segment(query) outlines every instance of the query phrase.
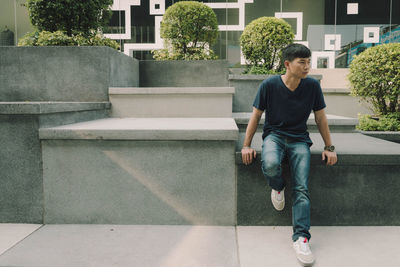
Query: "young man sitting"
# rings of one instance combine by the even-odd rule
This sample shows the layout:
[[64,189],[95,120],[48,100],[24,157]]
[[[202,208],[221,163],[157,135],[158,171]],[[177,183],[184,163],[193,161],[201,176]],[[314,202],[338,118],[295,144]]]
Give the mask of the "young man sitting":
[[314,257],[310,249],[309,242],[311,236],[309,231],[310,227],[310,202],[308,186],[310,163],[310,148],[312,142],[307,131],[306,123],[312,110],[314,111],[315,119],[320,133],[325,143],[325,147],[322,153],[322,160],[326,160],[327,165],[334,165],[337,161],[337,156],[333,146],[324,109],[326,106],[319,82],[307,76],[310,69],[310,63],[311,51],[306,47],[299,44],[292,44],[283,49],[283,58],[286,71],[285,75],[275,75],[263,81],[260,86],[253,104],[253,111],[248,125],[242,150],[242,159],[244,164],[251,164],[256,155],[256,151],[250,146],[263,112],[265,111],[265,120],[262,137],[263,141],[261,158],[262,164],[262,171],[272,189],[271,194],[271,200],[275,209],[279,211],[283,210],[285,205],[284,188],[286,183],[282,177],[281,165],[283,158],[287,157],[290,166],[293,203],[292,210],[293,232],[292,239],[297,258],[305,266],[313,265]]

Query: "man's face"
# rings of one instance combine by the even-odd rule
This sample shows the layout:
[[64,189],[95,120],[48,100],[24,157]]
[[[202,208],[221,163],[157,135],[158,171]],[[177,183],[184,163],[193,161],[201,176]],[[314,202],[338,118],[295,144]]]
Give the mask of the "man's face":
[[309,72],[310,68],[310,58],[296,58],[292,61],[285,61],[285,65],[287,69],[287,72],[296,77],[301,79],[306,78]]

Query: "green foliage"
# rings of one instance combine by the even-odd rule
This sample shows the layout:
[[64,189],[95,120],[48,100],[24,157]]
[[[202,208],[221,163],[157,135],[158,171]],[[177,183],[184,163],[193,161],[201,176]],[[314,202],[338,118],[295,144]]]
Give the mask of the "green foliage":
[[153,55],[154,60],[208,60],[217,59],[217,57],[212,50],[207,51],[206,49],[200,47],[200,48],[189,47],[186,53],[185,54],[183,50],[180,50],[176,49],[171,51],[167,49],[154,50],[152,51]]
[[383,115],[378,118],[380,119],[374,119],[369,115],[360,115],[359,113],[359,123],[356,127],[357,129],[365,131],[400,131],[400,113],[396,112],[397,113],[388,113],[387,115]]
[[243,74],[278,74],[284,74],[285,72],[285,70],[274,70],[268,69],[264,67],[260,66],[251,66],[247,68],[246,68]]
[[54,32],[59,30],[65,32],[68,36],[72,36],[73,34],[78,32],[86,35],[90,35],[91,30],[97,30],[106,24],[111,16],[111,11],[110,7],[113,3],[113,0],[87,0],[83,1],[69,0],[28,0],[26,4],[30,15],[31,23],[40,31],[45,31]]
[[353,96],[358,96],[368,102],[372,103],[375,113],[380,114],[386,114],[400,111],[399,101],[400,91],[400,43],[394,43],[390,44],[384,44],[369,48],[354,58],[350,66],[350,71],[348,76],[351,86],[351,92]]
[[289,44],[293,42],[294,34],[290,25],[282,19],[271,17],[261,17],[249,23],[245,28],[240,38],[240,43],[244,57],[249,61],[252,66],[261,66],[266,69],[271,70],[275,69],[279,71],[284,67],[281,61],[281,50]]
[[161,24],[160,34],[164,41],[164,50],[152,51],[155,59],[160,60],[171,60],[182,59],[186,60],[209,59],[215,59],[216,57],[211,49],[207,48],[216,42],[218,34],[218,25],[216,16],[213,10],[203,3],[192,1],[178,2],[168,8],[163,16]]
[[115,41],[105,37],[98,33],[93,32],[88,35],[84,35],[80,33],[69,36],[64,32],[60,31],[53,32],[43,31],[35,31],[26,35],[20,39],[18,45],[21,46],[108,46],[115,49],[119,49],[119,44]]

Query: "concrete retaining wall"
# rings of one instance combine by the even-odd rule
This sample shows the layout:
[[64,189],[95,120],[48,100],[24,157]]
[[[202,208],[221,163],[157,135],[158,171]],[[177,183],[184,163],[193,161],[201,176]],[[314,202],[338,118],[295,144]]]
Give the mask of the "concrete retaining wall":
[[1,205],[0,214],[0,223],[43,223],[43,186],[41,146],[38,132],[40,127],[52,126],[78,122],[84,120],[98,119],[108,116],[109,103],[25,103],[8,103],[0,102],[0,144],[2,148],[0,151],[0,167],[1,171],[0,188],[0,201]]
[[138,66],[138,61],[108,47],[0,47],[0,101],[91,101],[95,102],[102,101],[108,101],[108,87],[113,86],[138,86],[139,79]]
[[157,61],[151,60],[147,61],[145,60],[139,62],[140,70],[140,87],[221,87],[228,86],[228,69],[229,63],[225,60],[210,60],[188,61]]
[[236,204],[235,147],[238,130],[232,118],[203,118],[147,119],[131,118],[119,119],[113,118],[59,127],[40,129],[43,151],[44,207],[45,211],[44,223],[88,223],[111,224],[187,224],[210,225],[236,225]]
[[[399,175],[400,171],[400,144],[394,143],[357,134],[337,134],[333,133],[331,138],[337,149],[338,157],[337,165],[328,167],[321,160],[321,155],[323,143],[318,134],[310,134],[313,141],[309,185],[311,203],[311,225],[400,225],[400,197],[396,190],[400,185]],[[238,225],[291,225],[291,202],[290,170],[287,164],[283,164],[283,177],[287,182],[287,188],[285,194],[287,200],[285,210],[278,213],[271,204],[270,195],[271,190],[261,171],[260,152],[257,156],[257,160],[252,165],[246,166],[241,163],[241,155],[239,151],[236,158],[238,183]],[[261,142],[256,142],[255,147],[261,151]],[[258,134],[257,139],[261,138]]]
[[49,224],[69,223],[88,224],[157,224],[235,225],[236,221],[234,149],[235,141],[135,141],[55,140],[43,140],[44,188],[44,204],[45,212],[44,223]]

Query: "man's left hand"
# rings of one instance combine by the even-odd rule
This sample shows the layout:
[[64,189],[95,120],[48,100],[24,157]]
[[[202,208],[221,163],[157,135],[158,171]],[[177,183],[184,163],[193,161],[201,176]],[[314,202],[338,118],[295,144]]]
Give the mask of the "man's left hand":
[[337,156],[336,152],[333,152],[325,150],[322,153],[322,160],[324,161],[326,158],[326,165],[332,165],[336,164],[337,160]]

